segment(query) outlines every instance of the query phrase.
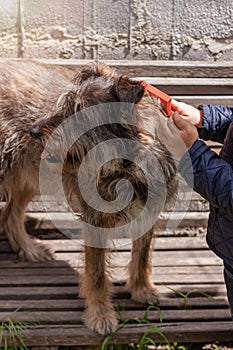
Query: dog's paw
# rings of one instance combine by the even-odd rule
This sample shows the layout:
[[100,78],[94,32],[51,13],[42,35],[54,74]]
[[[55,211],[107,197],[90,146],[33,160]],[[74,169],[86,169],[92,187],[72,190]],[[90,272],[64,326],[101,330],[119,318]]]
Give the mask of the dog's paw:
[[115,331],[118,324],[118,321],[115,315],[115,312],[111,310],[112,311],[105,312],[101,312],[100,309],[96,308],[96,310],[91,309],[91,312],[88,308],[86,311],[85,318],[85,322],[88,327],[92,330],[100,334],[105,335]]
[[133,288],[131,291],[132,300],[145,304],[154,305],[158,305],[158,294],[155,288],[156,287],[150,286],[152,287],[144,287],[146,286],[139,288]]
[[27,242],[26,248],[22,247],[21,248],[19,252],[19,257],[20,261],[40,262],[53,260],[53,254],[49,248],[45,245],[39,241],[34,239],[31,239],[31,240]]

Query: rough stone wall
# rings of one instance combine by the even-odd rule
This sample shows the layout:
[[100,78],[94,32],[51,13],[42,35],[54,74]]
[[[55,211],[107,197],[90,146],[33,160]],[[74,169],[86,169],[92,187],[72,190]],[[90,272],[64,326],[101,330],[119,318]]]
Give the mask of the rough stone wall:
[[233,60],[233,4],[231,0],[94,0],[0,0],[0,37],[1,57],[65,58],[108,59],[202,60],[212,61],[217,60]]

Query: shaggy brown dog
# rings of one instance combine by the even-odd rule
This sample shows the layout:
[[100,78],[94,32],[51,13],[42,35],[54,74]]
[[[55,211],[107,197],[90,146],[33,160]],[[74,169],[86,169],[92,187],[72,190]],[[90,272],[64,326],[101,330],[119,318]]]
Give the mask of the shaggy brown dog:
[[[133,299],[140,302],[152,304],[156,302],[156,291],[150,279],[151,267],[150,255],[151,241],[156,224],[156,220],[150,224],[151,211],[147,207],[148,198],[152,213],[157,215],[174,196],[177,187],[176,168],[173,160],[168,152],[156,136],[156,118],[165,115],[159,104],[154,107],[154,119],[148,118],[140,107],[145,103],[143,97],[144,90],[140,83],[117,75],[114,70],[102,64],[95,63],[84,67],[78,74],[72,85],[71,81],[72,73],[67,69],[55,68],[27,62],[18,64],[12,62],[6,67],[1,67],[3,72],[0,86],[1,102],[0,128],[1,136],[1,167],[2,191],[7,201],[1,217],[1,226],[6,233],[14,250],[19,252],[21,257],[31,261],[47,260],[51,257],[50,252],[40,243],[28,237],[24,227],[24,210],[38,189],[40,157],[62,162],[62,179],[65,193],[72,208],[81,210],[84,224],[85,254],[85,272],[80,281],[80,294],[87,300],[86,322],[91,329],[103,334],[113,331],[116,327],[117,321],[111,301],[111,289],[106,267],[106,254],[107,240],[115,235],[108,234],[112,229],[126,227],[133,239],[132,255],[129,265],[129,276],[127,287]],[[94,188],[107,205],[103,211],[98,201],[88,202],[84,199],[94,197]],[[115,211],[110,209],[112,204],[123,191],[123,202]],[[81,167],[85,160],[85,165],[82,169],[82,176],[88,180],[81,186],[78,178]],[[103,144],[102,153],[111,157],[101,158],[98,146]],[[125,185],[125,180],[132,184],[131,193]],[[66,122],[75,115],[67,131]],[[83,126],[89,125],[85,132],[79,133]],[[93,188],[90,184],[91,174],[95,181]],[[67,147],[67,142],[73,138],[72,144]],[[92,106],[104,106],[103,110]],[[121,156],[119,149],[126,152]],[[94,169],[101,163],[101,167]],[[102,120],[100,124],[95,121]]]

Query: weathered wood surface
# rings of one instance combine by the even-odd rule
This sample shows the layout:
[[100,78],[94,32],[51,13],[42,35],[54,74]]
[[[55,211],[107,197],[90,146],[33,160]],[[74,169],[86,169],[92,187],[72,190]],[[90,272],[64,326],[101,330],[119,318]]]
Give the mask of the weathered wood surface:
[[[233,327],[232,322],[218,321],[212,323],[199,321],[190,323],[186,322],[166,323],[161,324],[159,323],[154,323],[154,328],[158,330],[153,332],[151,325],[139,324],[131,325],[133,324],[126,325],[116,333],[109,339],[108,344],[138,344],[142,336],[146,333],[148,333],[151,339],[158,343],[167,341],[159,334],[159,330],[168,341],[172,342],[172,340],[180,342],[211,342],[215,339],[223,338],[225,342],[232,341],[232,337]],[[101,344],[104,341],[105,337],[94,333],[90,333],[86,328],[81,325],[67,325],[63,326],[59,325],[55,326],[51,326],[46,329],[44,326],[39,326],[29,327],[27,331],[23,332],[23,337],[25,344],[31,344],[31,346],[35,346],[39,343],[43,346],[52,346],[50,344],[68,346],[80,346]]]
[[[80,238],[82,225],[79,219],[74,220],[67,212],[68,208],[66,203],[56,201],[50,197],[41,200],[38,196],[28,207],[28,219],[36,218],[39,222],[36,235],[51,238],[45,242],[54,251],[55,261],[30,264],[26,262],[18,262],[17,255],[12,252],[8,243],[2,239],[0,244],[0,321],[9,319],[25,321],[27,325],[22,334],[25,344],[32,347],[59,346],[83,346],[101,344],[105,338],[92,332],[83,325],[84,300],[78,298],[77,274],[83,267],[82,240],[54,239],[56,235],[61,239],[61,234],[54,229],[53,220],[59,223],[59,227],[67,230],[67,234],[76,234]],[[109,340],[109,344],[119,344],[138,343],[145,332],[149,332],[150,337],[157,342],[165,342],[165,338],[161,337],[160,332],[171,342],[233,341],[233,323],[230,318],[222,272],[222,262],[206,247],[205,237],[160,237],[156,239],[152,262],[153,266],[152,277],[159,293],[159,308],[149,310],[147,318],[150,324],[138,324],[134,321],[121,327]],[[119,61],[106,61],[106,63],[115,67],[123,74],[145,79],[176,98],[191,104],[210,103],[232,105],[233,77],[233,62],[211,63],[207,62]],[[133,302],[124,288],[124,281],[127,277],[126,265],[130,258],[131,243],[127,240],[121,239],[121,245],[117,246],[111,260],[111,274],[114,285],[114,302],[122,322],[127,319],[144,318],[148,306]],[[194,193],[191,202],[187,203],[188,212],[173,212],[174,227],[179,220],[178,228],[181,235],[188,228],[194,229],[196,233],[207,226],[209,205],[200,196]],[[64,65],[75,70],[89,61],[65,60],[39,60],[46,63]],[[160,217],[160,226],[165,227],[170,212],[165,212]],[[209,142],[210,147],[219,150],[220,145]],[[12,344],[9,334],[5,332],[8,345]]]
[[[109,343],[118,344],[138,343],[145,332],[150,331],[150,337],[158,342],[165,342],[158,332],[160,332],[171,342],[177,341],[182,342],[193,341],[197,342],[222,340],[227,341],[233,341],[233,327],[226,299],[226,293],[222,271],[222,262],[207,248],[204,237],[158,237],[155,242],[155,249],[153,253],[153,267],[152,278],[159,293],[159,305],[149,310],[147,315],[148,325],[136,323],[135,319],[143,320],[148,306],[133,302],[124,288],[124,280],[126,276],[125,267],[130,257],[130,244],[127,239],[124,245],[117,247],[111,259],[111,274],[114,285],[114,303],[122,323],[125,319],[132,319],[130,323],[123,326],[109,339]],[[2,241],[0,247],[0,321],[11,319],[26,322],[26,328],[22,333],[25,344],[29,346],[80,346],[102,344],[104,337],[96,334],[87,329],[83,323],[84,300],[78,298],[77,275],[83,264],[81,244],[77,241],[65,239],[49,240],[45,242],[54,250],[56,260],[51,262],[30,264],[25,262],[18,262],[16,254],[12,253],[9,245],[6,241]],[[8,345],[13,343],[6,331]],[[187,297],[180,297],[182,292]]]
[[161,89],[167,93],[173,95],[177,95],[181,94],[186,95],[192,95],[196,94],[203,95],[228,95],[232,94],[233,90],[233,78],[184,78],[162,77],[150,77],[146,76],[140,78],[150,83],[148,84],[155,85],[160,89]]
[[[120,73],[125,74],[132,76],[139,76],[162,77],[191,78],[200,78],[204,77],[213,78],[229,78],[233,76],[233,61],[225,62],[187,61],[144,61],[136,60],[138,61],[116,60],[104,60],[105,63],[116,68]],[[90,60],[59,60],[38,60],[42,62],[59,65],[64,65],[73,68],[77,69],[85,64],[90,62]]]
[[[116,68],[122,74],[126,74],[132,76],[169,77],[184,78],[200,78],[204,77],[213,78],[228,78],[233,76],[233,61],[212,62],[202,61],[172,61],[152,60],[154,61],[146,60],[102,60],[100,61]],[[82,60],[72,59],[68,60],[62,59],[36,59],[34,60],[47,64],[65,66],[74,69],[78,69],[84,65],[94,61],[92,60]],[[0,62],[5,62],[10,59],[5,58],[0,58]]]
[[[53,226],[50,221],[56,222],[57,227],[62,227],[72,232],[72,230],[81,230],[82,226],[82,223],[79,217],[75,217],[66,212],[62,213],[58,212],[37,212],[35,213],[28,213],[28,218],[34,218],[40,222],[40,227],[43,229],[49,229]],[[197,227],[206,227],[208,219],[208,212],[199,212],[198,215],[194,212],[173,213],[171,217],[169,213],[164,212],[158,219],[158,222],[161,228],[167,227],[166,226],[167,221],[170,217],[170,221],[173,226],[177,226],[181,228],[190,226]]]
[[[182,98],[187,98],[196,100],[194,104],[200,103],[204,97],[205,103],[214,99],[221,101],[228,101],[232,103],[233,61],[225,62],[177,61],[150,61],[104,60],[105,63],[117,69],[119,73],[126,74],[132,77],[137,78],[144,79],[151,83],[166,90],[165,92],[178,96],[180,93]],[[65,66],[70,68],[76,70],[88,63],[92,62],[92,60],[66,60],[58,59],[54,60],[50,59],[37,59],[37,61],[48,64],[55,65]],[[0,62],[5,62],[10,59],[2,58],[1,57]]]

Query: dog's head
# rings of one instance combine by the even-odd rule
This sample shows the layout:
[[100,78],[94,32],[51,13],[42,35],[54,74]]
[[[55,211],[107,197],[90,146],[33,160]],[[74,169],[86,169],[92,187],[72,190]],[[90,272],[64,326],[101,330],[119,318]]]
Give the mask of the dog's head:
[[[30,131],[31,136],[41,141],[44,147],[49,138],[60,125],[71,116],[76,116],[76,123],[79,123],[79,113],[81,116],[82,112],[90,110],[89,116],[94,119],[102,118],[100,110],[95,112],[94,106],[99,105],[103,105],[103,113],[121,113],[124,119],[127,107],[133,112],[134,106],[142,99],[144,92],[144,88],[139,81],[133,80],[126,76],[120,76],[116,74],[115,70],[102,63],[92,63],[83,67],[76,76],[74,80],[74,86],[73,90],[66,93],[59,98],[57,105],[57,110],[38,120],[32,127]],[[128,126],[118,114],[116,124],[111,121],[111,125],[107,130],[116,136],[111,137],[122,137],[126,136],[130,138],[135,136],[135,129],[132,125]],[[129,106],[122,109],[118,104],[118,107],[109,111],[109,105],[114,106],[114,103],[123,103],[124,106]],[[49,151],[42,153],[42,158],[49,158]],[[80,124],[83,123],[83,118],[80,116]],[[56,139],[58,144],[59,135]],[[82,138],[82,146],[84,141]],[[83,147],[75,147],[80,149]],[[76,142],[80,144],[79,140]]]

